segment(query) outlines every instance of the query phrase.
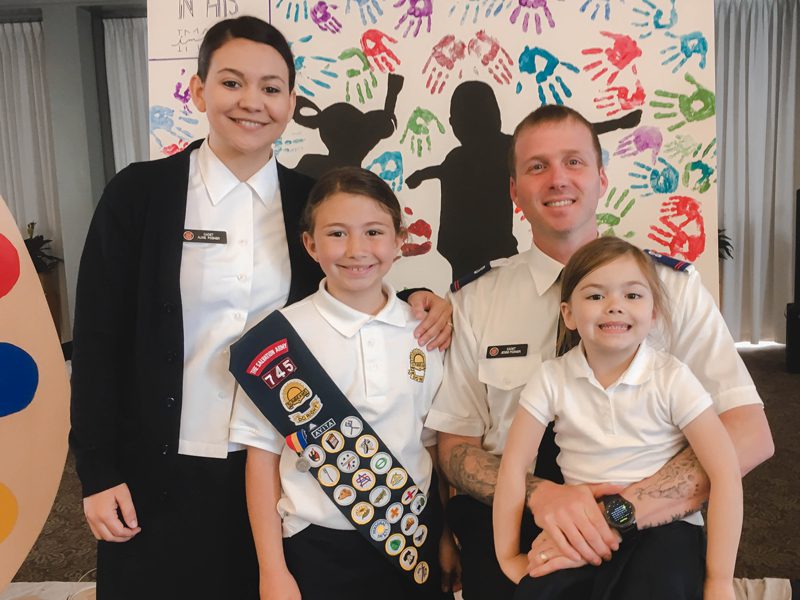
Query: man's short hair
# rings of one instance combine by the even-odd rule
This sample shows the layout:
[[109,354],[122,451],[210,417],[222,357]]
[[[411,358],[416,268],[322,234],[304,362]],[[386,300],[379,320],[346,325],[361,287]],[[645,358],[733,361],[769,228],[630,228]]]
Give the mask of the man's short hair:
[[574,109],[563,105],[543,105],[526,116],[515,128],[509,150],[508,161],[509,173],[513,179],[516,175],[516,143],[518,138],[524,130],[546,123],[555,123],[571,119],[583,125],[589,130],[597,159],[598,168],[602,167],[602,152],[599,138],[591,122]]

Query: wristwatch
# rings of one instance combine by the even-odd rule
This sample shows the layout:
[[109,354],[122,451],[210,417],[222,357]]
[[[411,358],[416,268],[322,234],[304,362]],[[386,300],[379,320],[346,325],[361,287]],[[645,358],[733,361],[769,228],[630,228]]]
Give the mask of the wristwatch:
[[628,501],[619,494],[614,494],[601,497],[599,500],[602,504],[605,518],[610,527],[617,530],[624,541],[633,538],[638,532],[635,516],[635,508],[632,503]]

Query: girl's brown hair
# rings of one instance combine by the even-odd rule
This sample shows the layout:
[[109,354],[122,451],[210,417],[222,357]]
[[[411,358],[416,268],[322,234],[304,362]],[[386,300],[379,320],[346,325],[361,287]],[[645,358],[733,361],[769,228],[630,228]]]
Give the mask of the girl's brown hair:
[[[582,247],[573,254],[562,273],[561,302],[569,302],[573,292],[581,280],[600,267],[618,258],[629,256],[634,259],[648,283],[653,296],[654,311],[663,321],[668,332],[670,328],[670,320],[667,294],[656,272],[654,262],[637,247],[619,238],[609,236],[596,239]],[[560,355],[578,344],[580,337],[577,330],[568,330],[562,316],[560,314],[558,328],[559,333],[557,345]]]
[[331,170],[324,174],[315,184],[310,192],[300,223],[301,231],[306,232],[313,235],[315,209],[328,197],[339,192],[367,197],[373,199],[391,216],[395,232],[402,235],[403,229],[401,207],[395,194],[386,182],[373,172],[357,167],[339,167]]

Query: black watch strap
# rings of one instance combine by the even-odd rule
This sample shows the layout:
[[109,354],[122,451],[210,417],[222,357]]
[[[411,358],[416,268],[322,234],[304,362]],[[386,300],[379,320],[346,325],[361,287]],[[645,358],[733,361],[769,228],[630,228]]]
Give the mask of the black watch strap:
[[638,534],[638,529],[635,516],[635,506],[619,494],[612,494],[600,498],[604,508],[604,515],[606,520],[610,527],[617,530],[620,534],[623,541],[629,540]]

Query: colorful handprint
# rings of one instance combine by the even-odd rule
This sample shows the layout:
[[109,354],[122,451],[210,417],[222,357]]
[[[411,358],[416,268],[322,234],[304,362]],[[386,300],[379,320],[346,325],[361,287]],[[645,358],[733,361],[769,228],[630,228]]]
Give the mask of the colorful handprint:
[[307,35],[290,44],[294,55],[294,61],[298,90],[308,97],[316,97],[313,87],[327,90],[331,88],[332,81],[339,76],[330,68],[336,63],[336,59],[317,55],[307,56],[299,53],[303,49],[299,45],[308,43],[313,39],[313,35]]
[[662,6],[668,4],[668,8],[666,14],[664,9],[649,0],[641,0],[641,8],[632,8],[633,12],[640,15],[645,19],[642,21],[635,21],[631,24],[644,30],[639,36],[640,40],[650,37],[655,31],[671,29],[677,22],[678,17],[675,5],[676,0],[660,0]]
[[670,32],[665,32],[665,36],[678,40],[678,44],[672,44],[659,52],[663,55],[669,54],[661,64],[666,65],[678,61],[672,69],[672,73],[676,73],[694,56],[699,56],[699,66],[702,70],[706,65],[708,49],[708,42],[701,31],[696,31],[685,35],[678,36]]
[[662,215],[659,220],[662,226],[651,225],[648,238],[663,246],[671,256],[682,257],[689,261],[695,261],[704,251],[706,238],[703,219],[698,202],[691,197],[683,196],[672,196],[662,204],[660,211]]
[[332,12],[338,8],[336,5],[329,4],[324,1],[319,1],[312,7],[311,14],[311,19],[320,30],[332,33],[337,33],[341,31],[342,27],[341,23]]
[[591,11],[590,16],[593,21],[595,20],[602,7],[603,11],[603,17],[607,22],[611,16],[611,0],[586,0],[580,7],[580,12],[583,13],[589,11],[591,5]]
[[418,156],[422,156],[423,150],[423,138],[428,151],[432,149],[431,136],[431,125],[435,123],[436,127],[441,134],[445,133],[445,127],[436,115],[429,110],[418,106],[412,113],[408,120],[404,131],[400,140],[400,144],[404,142],[409,133],[411,134],[409,141],[411,151]]
[[400,65],[400,60],[388,46],[384,42],[384,40],[395,44],[398,41],[377,29],[370,29],[365,31],[361,38],[361,47],[363,52],[372,62],[375,68],[382,72],[387,72],[394,73],[395,67]]
[[651,151],[651,163],[655,164],[663,142],[663,137],[661,132],[658,128],[649,126],[641,126],[621,139],[614,154],[615,156],[628,157],[635,156],[647,151]]
[[281,9],[284,4],[286,5],[285,19],[288,21],[291,20],[297,23],[301,18],[306,21],[309,17],[308,0],[279,0],[276,5],[276,9]]
[[[667,130],[671,132],[682,127],[688,122],[702,121],[715,115],[715,97],[714,93],[697,82],[688,72],[683,78],[695,87],[694,91],[690,95],[662,90],[656,90],[654,95],[664,98],[672,99],[672,101],[651,101],[650,106],[669,110],[672,112],[658,112],[654,114],[654,119],[670,119],[678,117],[678,121],[668,126]],[[675,110],[675,99],[681,116]]]
[[366,169],[374,172],[390,185],[393,191],[398,192],[403,189],[403,160],[401,152],[397,151],[386,151],[376,158],[366,166]]
[[469,54],[479,59],[480,63],[488,72],[496,82],[502,85],[510,83],[512,79],[512,73],[510,68],[515,63],[506,50],[502,47],[497,39],[487,34],[484,30],[479,30],[469,42],[468,47]]
[[[622,191],[618,198],[614,200],[617,189],[613,187],[608,194],[604,206],[606,210],[596,215],[598,229],[603,236],[616,236],[620,237],[615,228],[618,227],[622,220],[629,212],[633,207],[636,201],[633,197],[628,198],[630,190],[626,189]],[[634,230],[629,230],[620,236],[629,239],[635,235]]]
[[[507,0],[454,0],[449,12],[449,16],[453,16],[463,6],[459,23],[463,26],[467,18],[471,15],[473,24],[477,23],[482,8],[484,17],[497,16],[502,10]],[[509,5],[511,0],[508,0]]]
[[522,28],[524,32],[528,32],[529,21],[532,13],[534,17],[535,29],[537,34],[542,34],[542,16],[543,14],[550,28],[555,28],[555,22],[548,6],[548,0],[517,0],[517,5],[510,15],[510,22],[515,25],[521,13],[524,15],[522,21]]
[[648,196],[655,193],[662,194],[673,193],[677,189],[679,181],[679,174],[676,168],[664,159],[660,157],[656,161],[661,164],[660,168],[651,167],[638,161],[633,164],[640,170],[628,172],[630,176],[644,181],[641,183],[632,185],[631,188],[636,189],[647,190],[644,196]]
[[353,63],[352,59],[355,58],[358,62],[356,67],[349,68],[346,72],[347,80],[345,89],[346,101],[351,102],[351,82],[356,80],[355,87],[359,103],[364,104],[367,99],[372,99],[373,96],[372,91],[378,85],[378,81],[370,66],[365,54],[359,48],[351,48],[343,50],[339,56],[339,61],[345,61],[349,60]]
[[637,79],[636,88],[632,91],[623,86],[608,87],[603,94],[594,98],[595,106],[600,110],[605,110],[607,116],[611,116],[623,111],[627,111],[643,105],[646,97],[645,92],[639,81]]
[[601,34],[613,40],[612,46],[606,48],[594,47],[583,50],[582,54],[589,56],[602,55],[582,68],[585,72],[593,72],[591,79],[593,81],[608,73],[606,84],[610,86],[623,70],[630,67],[633,74],[637,74],[637,69],[633,61],[642,56],[642,50],[632,38],[626,35],[603,31]]
[[704,159],[709,156],[716,157],[716,136],[704,148],[702,143],[695,141],[691,136],[683,135],[677,135],[673,140],[664,147],[665,153],[670,157],[681,163],[685,162],[688,158],[695,158]]
[[715,172],[714,167],[701,160],[694,160],[685,165],[682,177],[682,181],[684,185],[699,193],[704,193],[709,190],[712,184],[716,182],[716,179],[711,179]]
[[379,17],[383,16],[383,12],[379,0],[351,0],[347,0],[346,11],[345,9],[346,14],[350,14],[351,3],[354,1],[358,8],[361,21],[363,26],[368,26],[368,21],[372,24],[376,24]]
[[[566,84],[561,76],[556,74],[556,69],[561,67],[574,73],[579,73],[579,68],[572,64],[560,60],[550,52],[540,47],[531,48],[526,45],[519,58],[518,66],[521,73],[535,75],[539,100],[542,105],[547,104],[548,100],[546,90],[550,92],[553,102],[557,104],[564,104],[562,94],[567,98],[572,97],[572,91]],[[521,93],[523,86],[521,80],[516,87],[516,94]]]
[[400,29],[405,23],[405,29],[402,37],[406,38],[413,28],[413,36],[417,37],[420,31],[423,22],[426,23],[426,31],[430,34],[431,26],[431,17],[433,10],[433,0],[401,0],[393,6],[400,7],[408,2],[408,8],[398,21],[394,29]]
[[460,40],[456,39],[454,35],[448,34],[435,44],[422,70],[422,74],[427,76],[425,87],[433,94],[442,92],[451,74],[455,71],[461,80],[462,74],[461,63],[466,55],[466,44]]

